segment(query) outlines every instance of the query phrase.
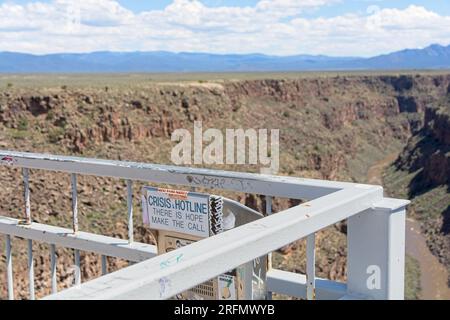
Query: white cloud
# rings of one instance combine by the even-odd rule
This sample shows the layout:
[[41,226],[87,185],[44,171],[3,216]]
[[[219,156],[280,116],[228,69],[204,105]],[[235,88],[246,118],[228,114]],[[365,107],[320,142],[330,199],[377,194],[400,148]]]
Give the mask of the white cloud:
[[408,47],[423,47],[431,43],[450,44],[450,16],[444,16],[413,4],[405,9],[369,9],[366,14],[349,14],[326,18],[306,18],[302,15],[304,11],[332,4],[340,0],[262,0],[253,7],[208,7],[197,0],[175,0],[163,10],[134,13],[112,0],[56,0],[49,3],[36,2],[24,5],[0,4],[0,51],[13,51],[37,53],[62,52],[83,52],[104,50],[123,51],[142,50],[196,51],[222,53],[240,53],[259,52],[282,55],[303,53],[335,55],[368,56],[402,49]]
[[286,16],[293,15],[302,12],[302,10],[309,8],[314,8],[319,7],[330,4],[339,2],[342,0],[304,0],[300,1],[296,0],[260,0],[256,6],[256,10],[262,11],[264,12],[268,11],[272,11],[279,12],[281,15]]

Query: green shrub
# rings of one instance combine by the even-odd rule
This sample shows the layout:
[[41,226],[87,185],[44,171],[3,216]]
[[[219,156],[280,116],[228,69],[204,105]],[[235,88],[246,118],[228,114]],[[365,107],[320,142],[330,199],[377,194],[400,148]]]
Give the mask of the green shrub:
[[48,138],[50,143],[56,143],[60,141],[63,137],[64,133],[64,129],[59,127],[56,128],[52,129],[51,129],[48,134]]
[[22,131],[14,129],[11,129],[10,131],[10,135],[12,139],[17,140],[24,140],[29,138],[29,132],[27,131]]
[[54,120],[55,116],[55,113],[51,110],[47,113],[46,118],[46,120],[50,121]]
[[29,130],[28,129],[29,125],[28,120],[27,118],[23,117],[19,119],[18,128],[18,130],[23,131]]

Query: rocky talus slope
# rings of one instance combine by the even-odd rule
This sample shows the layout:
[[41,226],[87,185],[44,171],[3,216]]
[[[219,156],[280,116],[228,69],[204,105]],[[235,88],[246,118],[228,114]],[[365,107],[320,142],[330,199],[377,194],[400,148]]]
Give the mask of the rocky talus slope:
[[[424,75],[397,76],[322,76],[284,80],[247,80],[233,81],[162,83],[146,82],[129,85],[105,87],[83,87],[67,85],[26,88],[7,86],[0,90],[0,148],[5,149],[170,164],[170,152],[175,143],[170,140],[173,131],[179,127],[193,131],[193,121],[203,120],[203,128],[255,128],[280,129],[280,174],[293,176],[365,182],[368,167],[389,154],[402,150],[411,137],[421,133],[431,123],[429,118],[441,118],[429,111],[428,106],[440,102],[446,96],[450,81],[450,75]],[[126,188],[124,182],[111,179],[81,176],[79,180],[79,218],[81,230],[126,238]],[[63,174],[31,170],[32,213],[34,221],[67,227],[71,227],[70,177]],[[318,233],[317,272],[319,276],[345,281],[346,269],[345,224],[341,223]],[[0,210],[2,216],[23,217],[24,211],[20,170],[12,167],[1,167]],[[26,298],[28,293],[26,262],[26,241],[13,238],[16,298]],[[305,272],[305,242],[300,241],[279,250],[275,257],[276,265],[287,270]],[[36,293],[40,297],[50,292],[50,259],[48,246],[35,244]],[[73,280],[73,256],[69,250],[58,249],[58,273],[60,289],[68,287]],[[82,253],[82,277],[84,281],[100,275],[100,259],[97,255]],[[265,208],[264,197],[243,194],[223,193],[261,211]],[[139,203],[135,200],[136,241],[152,242],[149,232],[141,223]],[[259,172],[258,166],[216,165],[211,167],[219,169]],[[275,199],[274,211],[278,212],[300,202],[287,199]],[[109,262],[109,271],[125,266],[126,262],[111,258]],[[6,298],[6,282],[0,281],[0,298]],[[0,274],[5,272],[5,255],[1,253]],[[136,200],[142,184],[136,183],[134,190]],[[448,132],[440,133],[439,128],[436,134],[448,137]],[[4,248],[4,239],[0,238],[0,245]],[[434,244],[443,250],[440,243]]]

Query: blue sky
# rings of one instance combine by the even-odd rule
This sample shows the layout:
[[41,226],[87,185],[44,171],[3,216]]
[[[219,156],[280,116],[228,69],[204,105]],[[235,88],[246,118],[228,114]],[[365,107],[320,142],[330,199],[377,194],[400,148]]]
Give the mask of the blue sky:
[[[365,12],[368,6],[375,5],[385,8],[405,8],[411,5],[415,5],[422,6],[439,13],[444,14],[450,14],[450,1],[444,0],[417,0],[413,1],[409,0],[342,0],[341,2],[321,8],[309,14],[311,16],[323,16],[327,17],[352,12]],[[136,13],[151,10],[162,10],[172,2],[172,0],[120,0],[119,2],[122,6],[131,10]],[[259,0],[202,0],[201,2],[209,7],[232,6],[242,7],[249,6],[255,6]],[[0,0],[0,3],[10,3],[25,4],[39,1],[19,0]],[[40,0],[39,2],[51,2],[51,0]]]
[[[405,8],[413,4],[423,6],[427,8],[443,14],[450,14],[450,1],[444,0],[418,0],[416,1],[404,0],[345,0],[342,2],[319,9],[309,14],[311,16],[323,16],[327,17],[352,12],[365,12],[368,6],[372,5],[376,5],[387,8]],[[149,1],[141,0],[124,0],[119,1],[122,5],[136,12],[147,10],[153,10],[162,9],[171,3],[171,0],[153,0]],[[229,6],[236,6],[240,7],[257,5],[258,0],[203,0],[201,2],[210,7]]]
[[0,51],[16,51],[34,53],[104,51],[152,51],[156,50],[209,52],[216,53],[261,53],[279,55],[308,54],[321,54],[337,56],[372,56],[408,48],[421,48],[434,43],[450,45],[450,1],[446,0],[155,0],[148,1],[140,0],[0,0]]

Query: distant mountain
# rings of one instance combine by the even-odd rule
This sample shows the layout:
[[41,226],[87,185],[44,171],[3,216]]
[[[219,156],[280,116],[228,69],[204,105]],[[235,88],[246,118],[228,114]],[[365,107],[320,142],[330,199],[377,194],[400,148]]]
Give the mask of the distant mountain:
[[175,53],[162,51],[150,52],[97,52],[82,54],[59,54],[37,55],[9,52],[0,52],[0,73],[77,73],[92,72],[96,73],[121,72],[236,72],[269,71],[301,71],[354,70],[424,69],[450,69],[450,46],[433,45],[423,49],[410,49],[371,58],[339,57],[300,55],[282,57],[259,54],[228,54],[224,55],[203,53]]
[[432,45],[424,49],[409,49],[368,59],[364,61],[364,65],[368,68],[373,69],[445,69],[450,69],[450,45],[446,47],[439,45]]

